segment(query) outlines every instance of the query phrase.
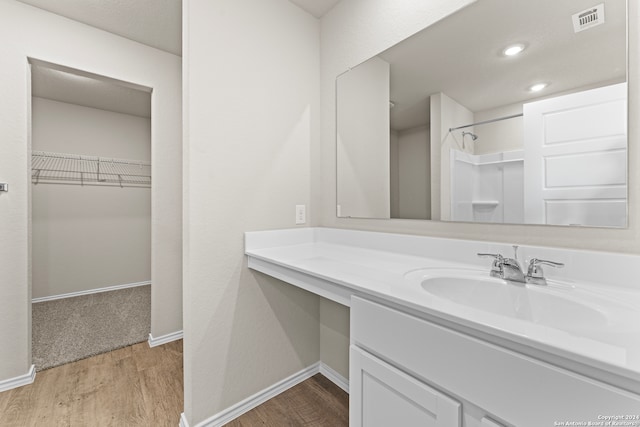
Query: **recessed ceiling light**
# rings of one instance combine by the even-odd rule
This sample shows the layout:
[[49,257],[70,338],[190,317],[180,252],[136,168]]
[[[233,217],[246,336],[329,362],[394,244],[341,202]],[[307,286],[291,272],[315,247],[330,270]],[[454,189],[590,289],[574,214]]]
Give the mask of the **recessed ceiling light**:
[[532,92],[537,92],[542,90],[548,86],[548,84],[546,83],[539,83],[531,86],[529,89]]
[[525,48],[526,47],[522,44],[516,44],[506,47],[503,51],[503,55],[508,56],[514,56],[522,52]]

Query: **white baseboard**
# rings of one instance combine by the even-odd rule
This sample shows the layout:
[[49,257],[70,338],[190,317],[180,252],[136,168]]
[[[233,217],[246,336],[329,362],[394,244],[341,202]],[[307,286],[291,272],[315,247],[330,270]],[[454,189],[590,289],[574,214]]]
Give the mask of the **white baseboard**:
[[0,381],[0,392],[8,391],[12,389],[30,384],[34,382],[36,374],[35,365],[31,365],[29,371],[25,374],[12,378]]
[[146,281],[142,282],[138,282],[94,289],[63,294],[56,295],[44,297],[33,298],[31,303],[36,303],[55,300],[74,297],[79,296],[112,291],[142,286],[150,285],[152,281]]
[[189,427],[189,424],[187,420],[186,415],[182,412],[180,418],[179,427]]
[[[294,386],[318,373],[319,371],[319,361],[312,365],[269,387],[226,409],[199,423],[195,427],[221,427],[240,416],[270,399]],[[183,412],[180,421],[180,427],[190,427]]]
[[[319,372],[348,393],[348,381],[334,370],[327,365],[321,362],[317,362],[312,365],[269,387],[228,408],[197,424],[193,427],[221,427],[270,399],[298,384],[310,378]],[[190,427],[189,423],[184,413],[182,413],[180,419],[179,427]]]
[[332,368],[323,362],[319,362],[319,372],[328,379],[347,393],[349,393],[349,381],[336,371]]
[[181,330],[172,333],[157,337],[153,337],[151,333],[149,334],[148,343],[149,347],[154,347],[178,340],[183,338],[183,331]]

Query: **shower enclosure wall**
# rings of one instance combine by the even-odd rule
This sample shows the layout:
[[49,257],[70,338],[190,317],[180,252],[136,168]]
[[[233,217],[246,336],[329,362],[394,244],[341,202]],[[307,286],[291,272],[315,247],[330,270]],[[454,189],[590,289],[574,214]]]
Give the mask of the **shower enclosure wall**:
[[522,150],[476,155],[452,149],[450,155],[451,163],[450,167],[451,177],[451,220],[456,221],[506,223],[522,223],[524,219],[524,166]]

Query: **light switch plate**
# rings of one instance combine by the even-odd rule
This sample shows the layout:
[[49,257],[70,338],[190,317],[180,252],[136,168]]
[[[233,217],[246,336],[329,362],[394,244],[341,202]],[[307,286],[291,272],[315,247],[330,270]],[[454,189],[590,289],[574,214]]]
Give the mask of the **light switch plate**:
[[296,205],[295,223],[298,224],[305,224],[306,222],[306,205]]

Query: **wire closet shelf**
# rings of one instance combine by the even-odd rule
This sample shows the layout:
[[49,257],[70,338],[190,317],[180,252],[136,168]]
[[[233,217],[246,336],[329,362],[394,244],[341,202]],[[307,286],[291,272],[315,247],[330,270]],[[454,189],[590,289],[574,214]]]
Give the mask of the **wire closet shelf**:
[[33,184],[44,183],[59,183],[63,182],[82,185],[101,185],[127,187],[151,187],[151,163],[142,161],[111,158],[72,154],[37,151],[32,151],[32,180]]

